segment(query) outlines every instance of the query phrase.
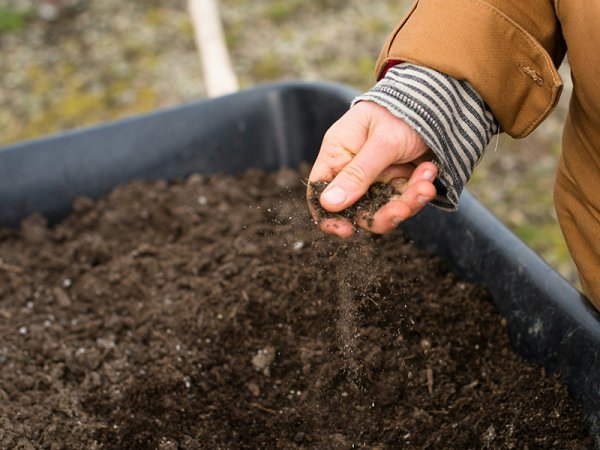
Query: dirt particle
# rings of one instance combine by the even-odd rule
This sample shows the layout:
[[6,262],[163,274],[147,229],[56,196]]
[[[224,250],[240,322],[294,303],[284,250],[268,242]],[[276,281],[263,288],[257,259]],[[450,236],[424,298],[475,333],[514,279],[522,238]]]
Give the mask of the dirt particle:
[[299,432],[295,434],[293,439],[296,444],[300,444],[303,443],[306,437],[305,433],[301,432]]
[[158,448],[158,450],[178,450],[179,447],[177,442],[168,438],[162,438],[159,443]]
[[72,304],[71,300],[69,296],[65,290],[59,287],[54,287],[53,292],[54,296],[59,307],[68,307]]
[[482,443],[487,446],[491,445],[497,437],[497,433],[495,428],[494,425],[490,425],[485,431],[482,436],[481,439]]
[[266,376],[270,376],[270,367],[273,363],[275,359],[276,353],[275,347],[268,346],[262,349],[261,349],[253,356],[252,360],[252,364],[256,371],[261,371]]
[[246,386],[249,392],[255,397],[259,397],[260,395],[260,390],[259,386],[256,383],[250,382],[246,384]]
[[425,352],[431,349],[431,342],[427,339],[425,338],[420,341],[420,345],[421,349]]

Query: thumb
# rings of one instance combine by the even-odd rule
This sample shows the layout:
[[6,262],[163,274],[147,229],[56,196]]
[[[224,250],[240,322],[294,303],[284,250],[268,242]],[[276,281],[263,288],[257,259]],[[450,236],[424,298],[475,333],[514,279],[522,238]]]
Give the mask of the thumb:
[[371,184],[375,181],[382,171],[395,162],[396,156],[396,149],[380,139],[372,137],[365,143],[363,147],[356,155],[337,175],[321,195],[320,201],[323,208],[331,212],[338,212],[350,206],[366,193]]

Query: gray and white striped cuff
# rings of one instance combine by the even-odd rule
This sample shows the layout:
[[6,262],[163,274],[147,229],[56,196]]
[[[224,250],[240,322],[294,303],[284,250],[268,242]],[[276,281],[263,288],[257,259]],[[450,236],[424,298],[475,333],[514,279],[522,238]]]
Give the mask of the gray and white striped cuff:
[[353,101],[353,105],[361,101],[372,101],[384,107],[394,115],[402,119],[418,132],[435,155],[434,162],[438,167],[438,177],[435,182],[438,195],[431,203],[438,207],[448,210],[457,210],[460,195],[489,142],[499,129],[498,124],[490,110],[482,99],[467,81],[459,81],[437,71],[404,62],[389,69],[385,76],[370,90]]

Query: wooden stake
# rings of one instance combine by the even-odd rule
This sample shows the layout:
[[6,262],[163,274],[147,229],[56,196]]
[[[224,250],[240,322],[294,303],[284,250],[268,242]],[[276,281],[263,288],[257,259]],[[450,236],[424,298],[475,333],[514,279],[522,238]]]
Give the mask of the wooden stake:
[[231,61],[225,41],[222,25],[216,0],[189,0],[188,5],[195,36],[196,45],[200,55],[207,95],[212,97],[236,92],[239,88],[238,82]]

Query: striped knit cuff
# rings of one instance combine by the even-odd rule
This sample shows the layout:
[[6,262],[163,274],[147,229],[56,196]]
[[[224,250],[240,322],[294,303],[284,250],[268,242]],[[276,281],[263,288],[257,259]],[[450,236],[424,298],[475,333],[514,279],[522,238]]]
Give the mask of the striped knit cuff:
[[438,177],[435,182],[437,196],[431,203],[443,209],[450,210],[457,210],[460,195],[493,135],[499,131],[498,124],[488,107],[467,81],[459,81],[437,71],[406,63],[393,66],[373,88],[353,101],[353,105],[360,101],[372,101],[384,107],[394,115],[404,120],[418,132],[435,155],[434,162],[438,167]]

